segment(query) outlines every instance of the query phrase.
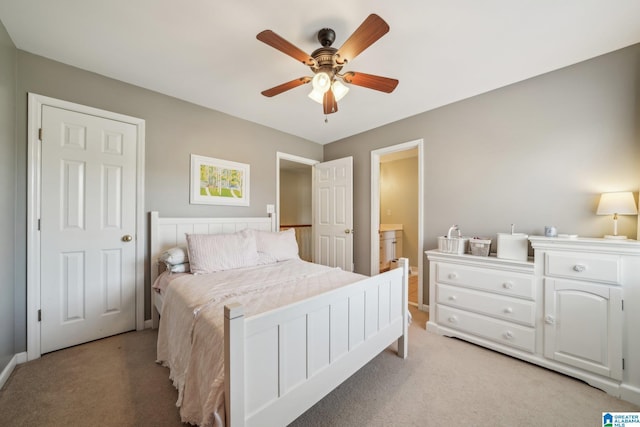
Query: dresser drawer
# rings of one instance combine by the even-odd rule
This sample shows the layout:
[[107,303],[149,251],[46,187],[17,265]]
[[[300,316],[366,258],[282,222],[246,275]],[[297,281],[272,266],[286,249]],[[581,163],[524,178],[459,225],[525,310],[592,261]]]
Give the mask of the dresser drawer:
[[441,284],[437,284],[437,303],[443,304],[462,309],[468,310],[498,318],[523,324],[529,326],[535,326],[535,303],[519,299],[463,288]]
[[473,313],[466,312],[438,304],[437,311],[437,321],[439,325],[462,331],[491,340],[498,343],[522,350],[532,353],[535,353],[535,329],[502,321]]
[[471,267],[452,264],[438,264],[436,273],[437,277],[437,282],[499,293],[510,296],[514,296],[534,300],[535,296],[533,277],[525,274],[486,269],[482,269]]
[[607,255],[601,254],[599,255],[589,254],[554,252],[547,252],[545,259],[545,275],[566,278],[615,284],[620,284],[621,280],[620,267],[621,262],[619,257],[614,255]]

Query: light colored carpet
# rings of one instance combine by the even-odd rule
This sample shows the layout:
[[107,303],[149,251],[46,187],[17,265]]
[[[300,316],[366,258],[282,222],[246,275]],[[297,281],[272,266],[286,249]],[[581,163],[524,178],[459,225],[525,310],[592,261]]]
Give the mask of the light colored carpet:
[[[612,397],[579,381],[459,340],[437,336],[424,330],[427,315],[412,308],[414,320],[410,328],[409,358],[402,361],[390,348],[382,353],[294,422],[292,426],[518,426],[601,426],[601,412],[606,411],[640,411],[639,407]],[[156,331],[146,330],[121,335],[45,355],[41,359],[18,366],[0,393],[0,426],[182,426],[175,403],[177,395],[168,378],[168,369],[154,364]]]

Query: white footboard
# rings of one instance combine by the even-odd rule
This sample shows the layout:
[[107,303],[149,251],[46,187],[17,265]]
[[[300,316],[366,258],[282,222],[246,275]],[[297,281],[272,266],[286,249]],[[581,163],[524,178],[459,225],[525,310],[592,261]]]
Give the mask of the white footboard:
[[402,258],[398,268],[307,300],[248,318],[244,318],[242,305],[232,304],[225,307],[225,392],[227,425],[232,427],[251,426],[286,426],[396,340],[398,341],[398,355],[404,359],[407,355],[408,333],[407,323],[408,259]]

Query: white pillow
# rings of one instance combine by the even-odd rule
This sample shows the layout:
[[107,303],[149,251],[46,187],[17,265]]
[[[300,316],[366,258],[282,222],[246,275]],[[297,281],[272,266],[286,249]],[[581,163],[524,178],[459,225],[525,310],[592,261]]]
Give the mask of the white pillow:
[[187,262],[186,263],[178,264],[171,264],[167,263],[166,266],[167,266],[167,270],[171,272],[172,273],[189,273],[190,271],[190,264],[191,263]]
[[293,227],[287,230],[279,232],[273,232],[254,230],[256,238],[257,250],[278,261],[282,261],[290,259],[299,259],[298,248],[297,242],[295,236],[295,231]]
[[168,265],[174,265],[183,264],[189,261],[187,249],[184,245],[179,247],[173,247],[166,250],[161,254],[158,260]]
[[258,253],[256,247],[256,237],[251,233],[241,232],[229,234],[186,234],[191,273],[196,274],[201,274],[232,269],[252,266],[257,264]]

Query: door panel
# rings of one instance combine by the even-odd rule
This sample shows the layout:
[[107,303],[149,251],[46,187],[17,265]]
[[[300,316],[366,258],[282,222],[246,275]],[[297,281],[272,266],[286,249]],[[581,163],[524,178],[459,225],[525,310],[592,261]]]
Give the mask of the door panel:
[[353,188],[352,179],[353,161],[352,157],[348,157],[314,165],[314,222],[313,226],[314,234],[314,261],[321,264],[341,268],[347,271],[353,271]]
[[622,328],[621,291],[619,287],[552,279],[545,279],[545,307],[544,352],[545,357],[602,375],[616,379],[621,379],[622,344],[621,333]]
[[[44,105],[42,109],[43,140],[42,145],[41,220],[41,353],[47,352],[115,334],[135,329],[135,244],[136,216],[135,207],[137,135],[135,125]],[[130,240],[123,238],[130,235]]]

